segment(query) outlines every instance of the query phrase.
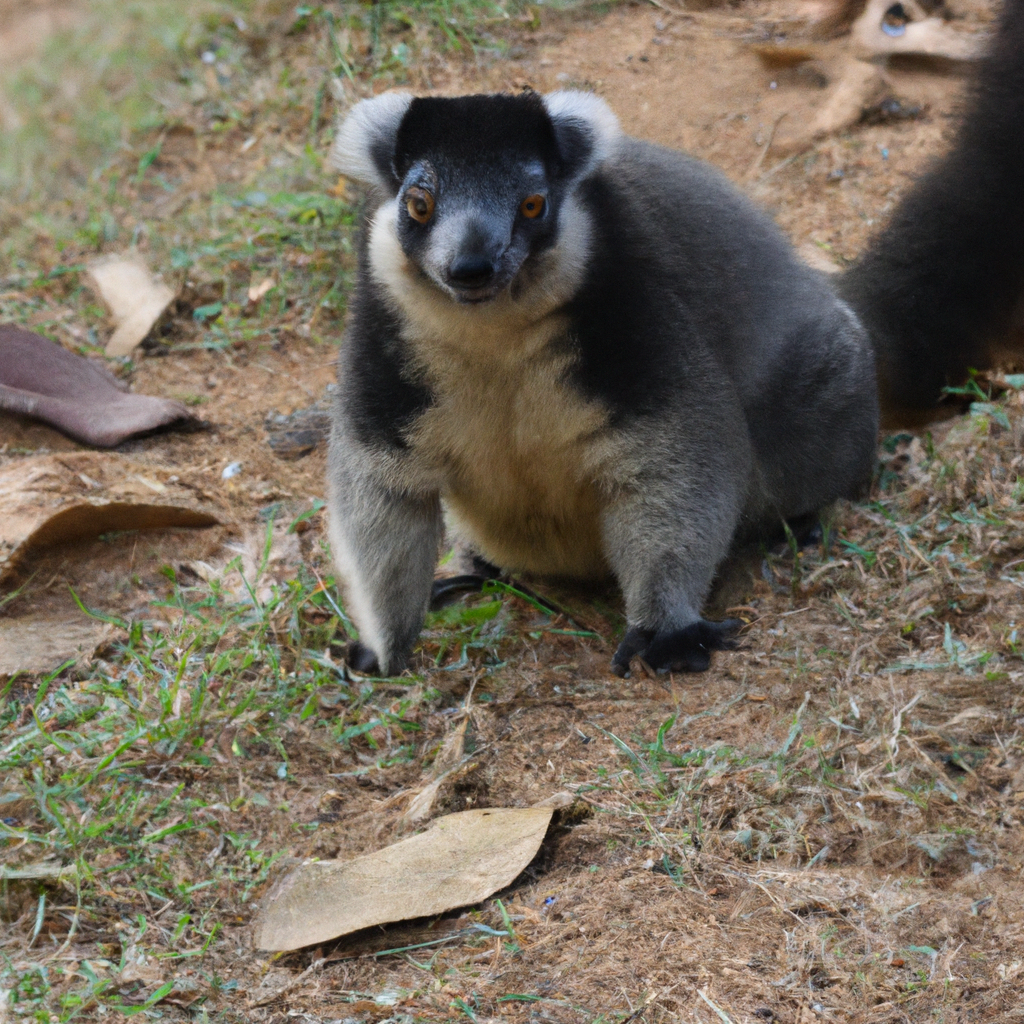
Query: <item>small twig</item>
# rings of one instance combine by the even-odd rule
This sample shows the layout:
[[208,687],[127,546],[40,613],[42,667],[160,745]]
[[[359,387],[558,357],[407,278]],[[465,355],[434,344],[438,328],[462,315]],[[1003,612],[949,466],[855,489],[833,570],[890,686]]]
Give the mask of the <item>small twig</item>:
[[758,184],[764,183],[778,172],[791,164],[802,155],[804,151],[800,151],[782,160],[773,167],[767,171],[756,180]]
[[732,1020],[726,1012],[719,1007],[701,990],[697,990],[697,995],[711,1008],[724,1024],[733,1024]]
[[764,161],[770,148],[780,121],[788,114],[788,111],[783,111],[776,119],[770,128],[768,136],[763,146],[748,171],[746,176],[748,180],[752,180],[756,175]]
[[249,1010],[267,1005],[275,1001],[295,988],[303,982],[313,973],[324,965],[326,958],[321,958],[312,962],[307,968],[294,978],[270,994],[255,1000],[251,999],[247,1001],[246,1005]]
[[620,1022],[620,1024],[628,1024],[638,1019],[641,1014],[646,1010],[658,995],[658,992],[651,992],[639,1006]]
[[77,899],[75,911],[67,936],[61,946],[52,954],[46,958],[47,962],[57,959],[63,955],[70,945],[79,928],[82,905],[80,884],[76,893]]

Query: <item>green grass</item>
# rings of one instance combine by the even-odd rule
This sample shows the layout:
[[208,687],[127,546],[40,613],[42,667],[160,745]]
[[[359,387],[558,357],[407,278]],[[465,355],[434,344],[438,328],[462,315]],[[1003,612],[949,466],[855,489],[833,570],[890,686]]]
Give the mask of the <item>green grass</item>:
[[[73,27],[54,33],[44,44],[39,58],[27,61],[4,82],[11,114],[0,162],[0,188],[14,204],[54,197],[73,199],[127,147],[137,146],[138,136],[173,125],[187,105],[200,106],[216,132],[245,123],[251,115],[250,103],[255,99],[267,114],[289,113],[300,107],[310,112],[310,142],[315,143],[326,120],[329,77],[340,76],[353,82],[374,78],[391,85],[406,80],[411,59],[426,50],[501,50],[502,42],[491,31],[509,21],[522,5],[482,0],[396,0],[370,5],[300,5],[272,0],[145,0],[95,0],[77,5]],[[134,172],[141,177],[155,150],[152,146],[140,152]]]
[[[61,672],[39,680],[11,678],[0,697],[1,845],[17,850],[23,876],[37,870],[40,880],[4,880],[4,917],[37,911],[39,956],[16,955],[0,962],[0,987],[9,989],[16,1013],[70,1020],[89,1007],[136,1008],[169,994],[149,983],[115,984],[129,950],[160,974],[161,984],[202,986],[203,999],[230,991],[231,980],[187,976],[180,968],[214,954],[224,922],[240,912],[288,843],[288,831],[302,837],[317,829],[317,819],[297,820],[285,794],[296,789],[296,777],[359,776],[408,762],[421,716],[447,699],[415,676],[394,680],[351,679],[330,652],[346,628],[335,593],[304,572],[261,604],[251,592],[238,599],[216,580],[193,588],[175,583],[164,610],[174,625],[157,629],[143,622],[121,623],[124,639],[82,674]],[[122,921],[109,953],[73,977],[62,976],[62,961],[49,956],[73,941],[90,941],[90,924],[101,917]],[[448,623],[440,648],[481,646],[481,630],[498,616],[502,602],[484,599],[483,605],[450,609],[431,624]],[[69,867],[55,893],[47,864]],[[252,817],[260,817],[262,831],[246,827]]]
[[[2,83],[10,115],[0,156],[0,319],[22,323],[85,351],[95,349],[104,314],[81,283],[84,262],[98,252],[138,246],[154,270],[179,287],[190,279],[203,287],[183,295],[184,317],[169,344],[219,349],[296,330],[314,337],[337,335],[354,266],[351,237],[356,212],[325,164],[337,108],[332,80],[344,80],[350,97],[407,81],[411,59],[432,53],[500,51],[504,44],[498,35],[519,7],[485,0],[307,6],[264,0],[122,3],[116,0],[81,3],[77,23],[46,40],[39,58],[27,61]],[[252,309],[245,294],[254,275],[273,277],[277,286]]]

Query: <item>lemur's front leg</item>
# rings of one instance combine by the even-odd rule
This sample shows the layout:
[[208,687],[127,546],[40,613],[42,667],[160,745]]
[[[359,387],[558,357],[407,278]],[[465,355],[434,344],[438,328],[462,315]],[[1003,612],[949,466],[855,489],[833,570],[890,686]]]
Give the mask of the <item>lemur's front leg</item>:
[[361,635],[349,654],[350,664],[358,671],[394,675],[402,671],[424,622],[443,530],[439,494],[397,486],[388,471],[392,460],[368,449],[347,435],[343,422],[336,421],[331,440],[328,474],[330,536],[336,565],[347,596],[347,607]]
[[627,484],[618,489],[604,511],[603,524],[606,555],[624,594],[629,628],[611,660],[615,675],[628,676],[632,659],[638,656],[656,670],[694,672],[709,668],[711,651],[732,648],[741,621],[710,622],[701,618],[701,608],[709,592],[719,563],[725,558],[741,514],[749,479],[750,451],[745,437],[726,425],[717,437],[688,436],[674,454],[665,450],[673,444],[670,438],[648,446],[654,457],[646,461],[641,454],[628,461],[640,464]]

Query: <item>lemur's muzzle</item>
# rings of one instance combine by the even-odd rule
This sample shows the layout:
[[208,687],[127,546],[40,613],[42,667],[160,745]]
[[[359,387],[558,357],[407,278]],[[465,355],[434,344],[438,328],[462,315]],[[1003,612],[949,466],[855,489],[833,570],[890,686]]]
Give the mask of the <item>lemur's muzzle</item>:
[[450,283],[456,288],[477,289],[489,285],[494,279],[497,267],[495,261],[486,256],[475,254],[465,254],[457,256],[449,268],[448,275]]

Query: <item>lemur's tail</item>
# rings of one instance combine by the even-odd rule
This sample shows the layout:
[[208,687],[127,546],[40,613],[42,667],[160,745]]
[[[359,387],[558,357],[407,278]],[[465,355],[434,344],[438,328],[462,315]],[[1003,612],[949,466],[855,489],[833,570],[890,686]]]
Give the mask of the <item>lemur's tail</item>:
[[996,33],[978,70],[952,150],[926,173],[899,204],[891,220],[839,282],[840,290],[862,317],[871,334],[877,357],[882,417],[890,422],[924,417],[939,402],[944,386],[961,382],[970,368],[983,369],[1008,348],[1024,349],[1024,0],[1004,0]]

